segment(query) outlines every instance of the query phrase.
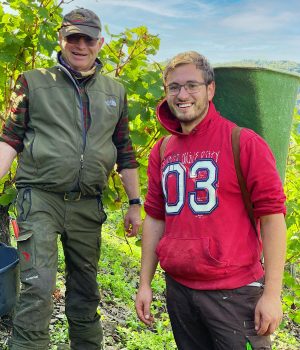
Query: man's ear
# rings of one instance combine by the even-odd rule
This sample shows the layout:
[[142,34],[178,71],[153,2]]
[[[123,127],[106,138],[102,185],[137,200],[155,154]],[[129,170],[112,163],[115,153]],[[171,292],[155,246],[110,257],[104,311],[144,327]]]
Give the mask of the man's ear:
[[211,101],[212,101],[213,98],[215,93],[215,82],[213,81],[207,86],[208,100]]
[[99,40],[98,44],[99,46],[99,51],[100,51],[104,43],[104,37],[101,37]]
[[63,37],[60,31],[58,33],[58,38],[59,44],[61,47],[61,45],[63,38]]

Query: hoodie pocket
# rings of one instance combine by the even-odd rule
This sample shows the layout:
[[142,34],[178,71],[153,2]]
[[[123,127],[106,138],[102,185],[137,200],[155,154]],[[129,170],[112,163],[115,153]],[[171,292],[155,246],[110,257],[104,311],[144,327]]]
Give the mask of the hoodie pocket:
[[228,261],[222,261],[215,257],[212,253],[211,247],[213,243],[209,237],[201,237],[194,239],[188,239],[172,238],[167,235],[162,238],[157,247],[156,252],[162,269],[172,276],[192,280],[212,280],[226,275],[227,271]]

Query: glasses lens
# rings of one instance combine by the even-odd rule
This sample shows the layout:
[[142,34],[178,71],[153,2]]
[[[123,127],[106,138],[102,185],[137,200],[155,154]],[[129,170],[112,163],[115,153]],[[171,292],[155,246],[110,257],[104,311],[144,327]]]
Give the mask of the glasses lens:
[[69,44],[77,44],[80,42],[81,38],[83,39],[86,45],[91,47],[96,45],[98,39],[93,38],[85,35],[73,34],[71,35],[70,35],[65,38],[66,40]]
[[194,81],[196,82],[188,82],[184,84],[183,85],[174,83],[167,86],[167,93],[170,95],[176,95],[180,93],[182,87],[184,87],[185,91],[190,94],[192,94],[200,91],[201,87],[202,86],[207,84],[203,82],[198,82]]
[[184,86],[187,92],[189,93],[193,93],[198,92],[203,84],[204,83],[193,82],[189,82],[184,85]]
[[167,86],[167,91],[169,95],[175,95],[179,93],[180,89],[181,86],[178,84],[169,84],[171,85]]

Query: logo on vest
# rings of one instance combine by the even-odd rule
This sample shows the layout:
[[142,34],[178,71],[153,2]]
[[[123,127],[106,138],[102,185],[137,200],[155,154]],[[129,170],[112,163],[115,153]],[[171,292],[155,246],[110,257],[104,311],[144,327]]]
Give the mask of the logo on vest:
[[115,99],[111,97],[112,98],[107,99],[105,102],[106,105],[110,107],[116,107],[117,105],[116,101]]

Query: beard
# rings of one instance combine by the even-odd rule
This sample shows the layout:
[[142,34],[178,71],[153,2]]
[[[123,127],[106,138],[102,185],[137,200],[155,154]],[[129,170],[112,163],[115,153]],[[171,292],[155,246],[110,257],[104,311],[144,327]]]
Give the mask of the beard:
[[168,101],[169,107],[172,113],[181,124],[186,124],[186,125],[195,123],[195,125],[202,121],[206,115],[208,110],[209,104],[208,100],[206,101],[201,101],[197,100],[192,106],[181,110],[177,105],[178,104],[170,103]]

